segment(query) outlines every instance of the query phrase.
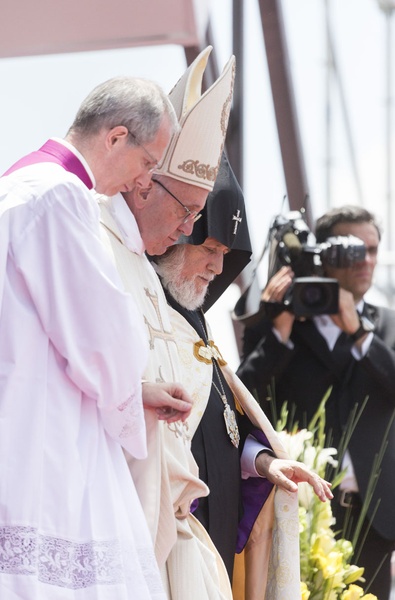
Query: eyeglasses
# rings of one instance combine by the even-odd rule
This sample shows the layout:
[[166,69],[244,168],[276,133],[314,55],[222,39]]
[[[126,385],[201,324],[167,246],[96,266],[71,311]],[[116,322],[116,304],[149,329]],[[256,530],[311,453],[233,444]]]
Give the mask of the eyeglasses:
[[141,147],[147,155],[149,158],[149,162],[147,165],[147,169],[148,173],[152,173],[157,167],[159,163],[159,162],[145,147],[138,139],[137,136],[128,129],[128,132],[131,137],[135,140],[137,146]]
[[196,211],[192,211],[184,204],[169,190],[159,181],[155,179],[152,179],[152,182],[156,183],[170,195],[178,204],[182,206],[186,214],[183,220],[183,224],[187,223],[191,221],[196,222],[203,215]]

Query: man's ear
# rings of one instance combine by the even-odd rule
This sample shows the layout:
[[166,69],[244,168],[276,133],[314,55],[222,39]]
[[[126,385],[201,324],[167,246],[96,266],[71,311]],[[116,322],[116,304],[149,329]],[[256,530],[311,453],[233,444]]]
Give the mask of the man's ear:
[[109,148],[112,148],[118,143],[122,140],[125,140],[129,133],[127,128],[123,125],[119,125],[111,129],[107,132],[106,139],[106,143]]
[[133,191],[135,204],[138,209],[143,209],[149,202],[149,197],[150,191],[152,188],[152,184],[150,184],[149,187],[142,188],[142,187],[137,185],[134,189]]

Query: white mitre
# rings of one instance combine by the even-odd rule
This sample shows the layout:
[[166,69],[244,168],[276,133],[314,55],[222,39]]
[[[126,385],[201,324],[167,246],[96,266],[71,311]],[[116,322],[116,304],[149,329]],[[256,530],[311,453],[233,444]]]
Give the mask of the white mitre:
[[169,97],[175,109],[181,128],[179,132],[172,138],[162,162],[156,172],[189,184],[212,191],[216,179],[224,146],[232,99],[235,74],[235,56],[231,57],[225,66],[221,75],[202,96],[202,78],[213,46],[209,46],[198,55],[171,91]]

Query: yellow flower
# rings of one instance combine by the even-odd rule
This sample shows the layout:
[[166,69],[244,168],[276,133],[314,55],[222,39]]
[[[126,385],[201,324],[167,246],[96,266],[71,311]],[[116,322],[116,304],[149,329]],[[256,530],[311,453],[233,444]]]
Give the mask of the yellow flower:
[[351,565],[346,569],[345,573],[344,582],[347,585],[353,583],[361,578],[364,572],[364,568],[363,567],[359,567],[355,565]]
[[378,600],[376,596],[370,593],[364,595],[363,589],[361,587],[352,584],[341,596],[341,600]]
[[[364,569],[348,563],[354,553],[352,543],[348,540],[335,538],[336,523],[332,513],[330,502],[323,503],[317,498],[310,485],[301,483],[298,487],[300,568],[301,580],[300,590],[301,600],[361,600],[378,600],[371,594],[364,595],[364,590],[353,582],[364,581],[362,577]],[[337,450],[324,448],[324,435],[325,413],[323,403],[310,431],[305,429],[298,431],[293,428],[291,433],[282,430],[279,435],[293,460],[300,460],[324,477],[326,464],[337,465],[334,456]],[[337,475],[336,486],[341,479],[341,473]],[[282,429],[286,420],[282,418]]]
[[307,587],[307,585],[305,582],[301,582],[300,585],[301,596],[301,600],[308,600],[310,596],[310,592]]
[[360,587],[356,585],[351,584],[348,589],[342,594],[341,599],[342,600],[357,600],[363,597],[363,589]]
[[333,525],[335,525],[335,519],[332,513],[330,502],[319,503],[316,513],[316,519],[317,517],[316,526],[317,531],[322,530],[332,532],[331,527]]
[[347,560],[352,556],[353,552],[353,548],[352,543],[348,540],[342,538],[336,541],[336,547],[343,555],[345,561],[349,561]]
[[322,555],[327,556],[334,546],[334,541],[330,531],[324,531],[318,534],[312,534],[311,539],[312,546],[311,551],[311,555],[313,558],[317,558]]
[[331,580],[332,587],[336,588],[340,586],[343,581],[344,570],[343,565],[343,559],[342,555],[338,552],[332,551],[326,557],[322,557],[321,562],[321,566],[323,574],[324,579]]

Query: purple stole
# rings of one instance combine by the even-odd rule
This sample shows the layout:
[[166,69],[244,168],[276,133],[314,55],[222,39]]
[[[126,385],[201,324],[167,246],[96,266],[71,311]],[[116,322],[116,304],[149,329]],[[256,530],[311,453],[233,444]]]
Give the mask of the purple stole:
[[[266,478],[256,477],[251,477],[242,481],[241,491],[243,510],[243,515],[239,523],[236,553],[241,553],[247,542],[256,520],[274,485]],[[254,429],[251,433],[259,442],[268,448],[272,447],[262,430]]]
[[93,183],[85,168],[77,156],[65,146],[54,140],[48,140],[40,149],[29,154],[19,160],[4,173],[3,176],[9,175],[11,173],[26,166],[43,162],[52,162],[60,165],[67,171],[76,175],[89,189],[93,189]]
[[[256,520],[263,506],[270,494],[274,486],[270,481],[265,478],[259,477],[250,477],[241,481],[241,494],[243,513],[238,526],[238,533],[236,547],[236,553],[238,554],[242,552],[247,542]],[[271,448],[270,444],[266,436],[261,430],[254,429],[250,432],[257,440],[267,448]],[[193,513],[197,508],[200,500],[196,499],[191,503],[190,512]]]

